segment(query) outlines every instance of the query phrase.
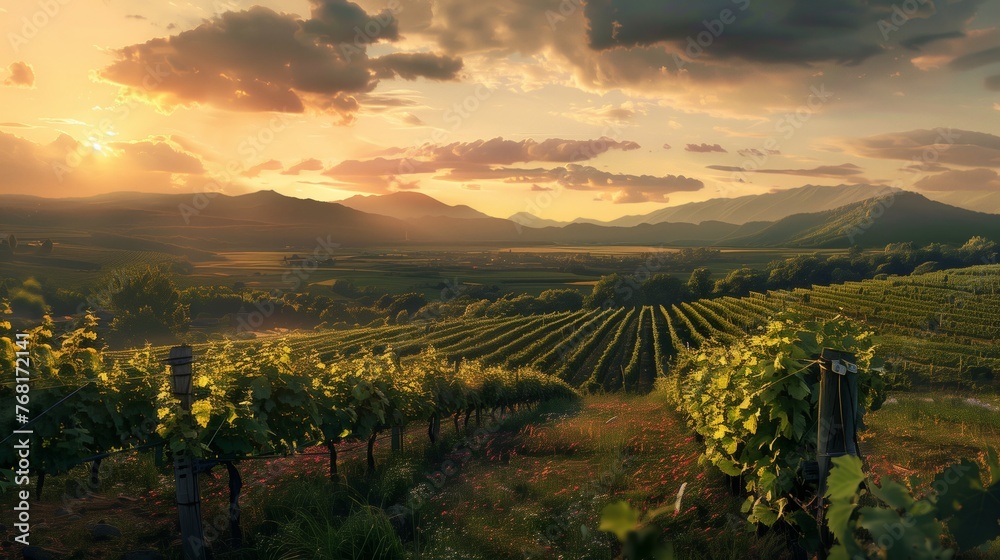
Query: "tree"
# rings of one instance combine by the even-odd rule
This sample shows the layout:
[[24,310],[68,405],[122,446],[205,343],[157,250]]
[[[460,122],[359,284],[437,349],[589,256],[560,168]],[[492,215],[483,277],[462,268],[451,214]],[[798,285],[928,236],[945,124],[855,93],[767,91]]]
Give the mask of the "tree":
[[538,299],[542,306],[542,310],[546,312],[559,311],[576,311],[582,308],[584,300],[583,295],[578,291],[574,289],[551,289],[542,292],[539,296]]
[[996,243],[990,240],[980,236],[974,236],[967,241],[959,250],[968,259],[976,264],[989,264],[996,262]]
[[18,245],[18,241],[14,234],[10,234],[7,239],[7,242],[10,247],[12,252],[16,252],[17,247]]
[[680,279],[668,274],[659,273],[654,275],[644,282],[641,287],[641,303],[644,305],[661,305],[668,306],[689,299],[687,286]]
[[187,328],[189,320],[189,307],[181,303],[180,295],[169,274],[164,268],[147,266],[132,269],[115,281],[108,282],[109,303],[115,316],[111,323],[111,330],[114,337],[126,344],[139,344],[148,340],[162,340],[183,333]]
[[635,280],[627,281],[625,277],[617,273],[602,277],[594,286],[591,293],[584,299],[584,306],[590,309],[606,307],[618,307],[636,303],[632,301],[638,294],[636,293],[639,286]]
[[692,297],[699,299],[708,297],[711,293],[714,286],[711,276],[711,270],[705,267],[699,267],[692,272],[687,285]]
[[751,291],[762,291],[766,289],[767,279],[767,273],[747,267],[733,270],[723,279],[717,282],[715,290],[721,294],[736,296],[748,295]]

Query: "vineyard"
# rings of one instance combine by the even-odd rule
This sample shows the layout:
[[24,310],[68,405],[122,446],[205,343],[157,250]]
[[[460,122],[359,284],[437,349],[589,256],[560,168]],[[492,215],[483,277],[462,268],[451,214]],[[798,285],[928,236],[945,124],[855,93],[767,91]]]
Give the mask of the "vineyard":
[[[696,349],[710,341],[729,344],[765,325],[776,313],[790,311],[811,319],[846,316],[866,324],[875,331],[883,353],[893,369],[924,381],[962,385],[988,382],[1000,367],[1000,350],[992,342],[1000,337],[1000,268],[985,266],[937,273],[756,294],[743,298],[725,297],[665,306],[556,313],[541,315],[452,320],[431,324],[419,324],[299,334],[281,338],[292,351],[314,350],[323,361],[353,355],[367,348],[377,352],[389,348],[405,359],[431,346],[450,360],[477,360],[485,364],[513,367],[532,366],[580,388],[649,391],[656,377],[668,372],[670,361],[680,352]],[[114,361],[129,359],[131,351],[106,352],[105,356]],[[254,341],[234,342],[235,347],[258,344]]]
[[[884,397],[882,382],[947,384],[959,388],[990,385],[1000,354],[991,344],[1000,332],[1000,267],[976,267],[929,274],[686,302],[680,304],[443,321],[214,342],[195,346],[195,400],[190,412],[177,407],[163,358],[166,348],[102,352],[94,348],[93,316],[67,337],[56,341],[44,325],[33,332],[34,404],[40,410],[59,409],[60,414],[40,415],[31,424],[37,443],[38,486],[47,475],[64,473],[80,463],[93,462],[95,474],[102,459],[124,452],[149,449],[203,457],[235,471],[235,464],[248,459],[293,454],[309,448],[326,449],[330,478],[338,479],[337,450],[348,440],[367,447],[368,470],[375,471],[373,448],[384,433],[422,424],[432,443],[439,437],[442,420],[454,423],[456,433],[488,417],[558,399],[576,399],[579,392],[649,392],[659,385],[704,444],[704,459],[741,484],[748,495],[742,509],[751,521],[771,525],[782,519],[802,528],[805,519],[797,509],[806,499],[797,469],[815,450],[815,417],[809,403],[817,352],[826,345],[855,351],[862,370],[861,403],[876,408]],[[0,358],[13,363],[17,345],[4,337]],[[871,375],[883,362],[874,359],[874,346],[887,361],[883,375]],[[9,446],[0,459],[5,466],[15,463]],[[959,521],[962,516],[942,510],[938,519]],[[12,401],[14,389],[5,385],[0,392]],[[16,426],[9,417],[2,427],[9,434]],[[983,542],[993,533],[985,532],[968,541]]]

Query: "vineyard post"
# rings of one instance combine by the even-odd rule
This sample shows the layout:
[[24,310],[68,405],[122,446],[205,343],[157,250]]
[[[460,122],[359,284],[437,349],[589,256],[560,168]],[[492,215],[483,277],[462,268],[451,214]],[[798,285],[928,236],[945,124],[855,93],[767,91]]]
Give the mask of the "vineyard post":
[[[176,495],[182,539],[182,549],[185,560],[206,560],[205,544],[200,509],[200,497],[197,476],[194,471],[194,459],[187,449],[182,449],[174,454],[174,465],[176,489]],[[175,396],[180,399],[180,408],[189,412],[193,404],[192,381],[192,370],[193,356],[191,346],[183,345],[171,348],[169,358],[165,361],[171,366],[171,385]]]
[[402,452],[402,432],[401,425],[397,424],[392,427],[392,436],[391,440],[392,444],[392,452]]
[[818,406],[817,456],[818,472],[817,520],[821,537],[820,558],[825,558],[825,551],[830,543],[826,542],[824,524],[824,496],[826,489],[826,479],[829,472],[831,459],[843,455],[858,456],[857,439],[858,394],[857,369],[854,355],[847,352],[824,348],[821,355]]

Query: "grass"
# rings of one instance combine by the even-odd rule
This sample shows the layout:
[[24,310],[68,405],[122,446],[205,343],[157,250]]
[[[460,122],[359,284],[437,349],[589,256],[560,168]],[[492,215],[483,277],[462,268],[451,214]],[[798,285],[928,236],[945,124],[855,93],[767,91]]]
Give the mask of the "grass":
[[657,395],[639,396],[608,395],[588,397],[577,412],[544,407],[536,411],[540,422],[527,424],[516,432],[490,441],[483,460],[464,468],[427,504],[431,512],[425,524],[426,544],[415,552],[415,558],[554,558],[613,559],[619,548],[612,536],[597,530],[602,506],[622,498],[645,510],[674,502],[681,484],[687,483],[680,513],[659,524],[664,537],[675,542],[679,558],[782,558],[785,543],[774,534],[757,537],[738,513],[741,499],[730,495],[720,474],[699,463],[700,448],[677,415]]
[[1000,440],[1000,396],[976,394],[932,392],[894,393],[881,410],[870,413],[865,419],[870,429],[862,435],[862,449],[868,456],[868,460],[876,474],[899,478],[916,476],[928,482],[941,468],[965,458],[978,458],[983,465],[984,450],[988,445],[996,446]]
[[[514,413],[475,438],[455,431],[450,421],[443,423],[439,444],[427,443],[425,426],[414,425],[405,433],[403,453],[391,454],[387,441],[376,446],[378,467],[373,476],[365,473],[364,449],[347,444],[340,454],[339,468],[347,484],[334,485],[327,478],[327,458],[319,454],[239,464],[245,485],[241,503],[245,549],[228,548],[227,479],[223,468],[201,478],[203,519],[218,538],[214,546],[217,560],[336,558],[434,559],[567,558],[611,560],[620,550],[615,538],[598,530],[601,508],[622,498],[643,511],[674,503],[684,483],[680,512],[659,517],[655,526],[662,539],[673,542],[678,558],[686,560],[788,558],[786,542],[778,532],[756,533],[739,509],[744,497],[732,496],[724,476],[700,461],[702,447],[660,395],[593,395],[576,402],[554,402]],[[113,456],[104,462],[101,489],[64,504],[63,494],[85,486],[90,470],[82,465],[67,475],[48,479],[42,502],[33,506],[32,543],[62,552],[66,558],[120,558],[126,552],[155,546],[171,559],[179,557],[172,476],[148,455]],[[1000,398],[950,393],[900,393],[881,410],[868,415],[862,446],[873,474],[902,480],[929,481],[934,472],[962,457],[980,457],[985,446],[1000,441],[1000,413],[987,407],[1000,405]],[[123,529],[122,539],[95,543],[85,528],[101,520]],[[962,558],[999,558],[1000,544],[986,551],[964,554]],[[4,497],[0,523],[12,527],[10,495]],[[61,515],[60,508],[72,509],[73,516]]]

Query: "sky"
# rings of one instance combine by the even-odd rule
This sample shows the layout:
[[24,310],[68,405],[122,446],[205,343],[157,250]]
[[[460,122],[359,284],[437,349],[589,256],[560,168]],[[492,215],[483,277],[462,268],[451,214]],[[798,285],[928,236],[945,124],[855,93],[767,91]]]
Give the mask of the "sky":
[[359,0],[245,1],[17,0],[0,6],[0,193],[72,198],[118,191],[244,193],[268,188],[290,196],[335,201],[355,195],[415,191],[503,218],[522,211],[549,219],[612,218],[694,201],[762,193],[805,185],[871,184],[874,193],[892,185],[936,196],[975,196],[1000,189],[1000,3],[981,0],[700,0]]

